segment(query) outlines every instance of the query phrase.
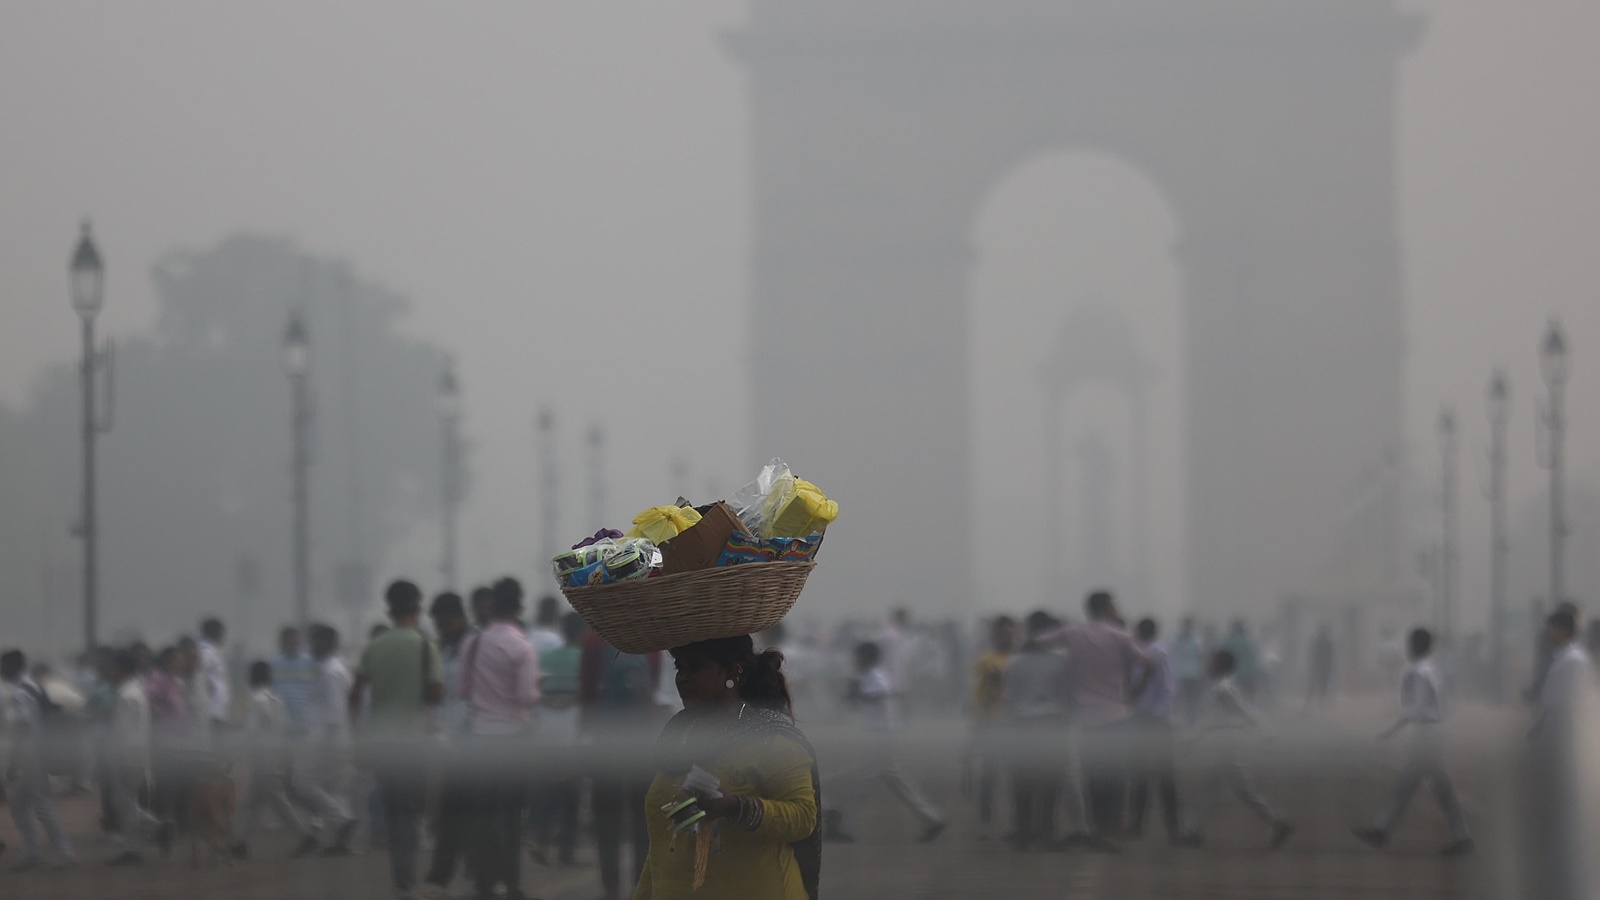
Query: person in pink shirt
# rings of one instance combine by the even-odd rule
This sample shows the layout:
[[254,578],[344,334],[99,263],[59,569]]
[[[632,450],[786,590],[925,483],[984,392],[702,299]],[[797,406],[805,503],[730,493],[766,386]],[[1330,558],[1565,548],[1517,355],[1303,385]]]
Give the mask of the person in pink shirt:
[[475,838],[468,853],[475,853],[473,871],[479,896],[493,896],[496,886],[503,884],[509,898],[521,898],[520,859],[522,813],[529,787],[522,774],[520,757],[525,753],[540,698],[540,668],[538,654],[520,623],[524,594],[519,582],[508,576],[493,586],[492,618],[488,627],[473,636],[462,650],[461,691],[468,710],[467,730],[471,740],[477,789],[474,806]]
[[[1133,716],[1131,701],[1143,691],[1143,678],[1135,685],[1132,674],[1139,665],[1147,678],[1152,669],[1145,653],[1123,625],[1110,592],[1097,590],[1086,599],[1087,621],[1067,626],[1049,636],[1048,642],[1067,650],[1070,686],[1070,716],[1077,736],[1079,772],[1073,772],[1070,800],[1078,817],[1076,836],[1095,849],[1115,851],[1104,833],[1119,826],[1127,783],[1123,750],[1117,742],[1131,738],[1129,726]],[[1087,785],[1086,803],[1078,800]]]

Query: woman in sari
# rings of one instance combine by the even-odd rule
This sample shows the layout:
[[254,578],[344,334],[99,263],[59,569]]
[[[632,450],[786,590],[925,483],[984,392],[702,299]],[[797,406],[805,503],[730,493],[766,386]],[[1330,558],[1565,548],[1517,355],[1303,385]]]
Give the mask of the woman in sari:
[[[749,635],[696,643],[673,649],[677,687],[685,709],[667,723],[657,747],[657,772],[648,793],[645,810],[650,841],[646,865],[633,900],[816,900],[821,846],[819,823],[820,791],[814,752],[795,724],[780,651],[769,648],[757,653]],[[719,780],[718,793],[684,790],[684,778],[696,766]],[[695,819],[703,811],[696,830],[675,831],[677,824]]]

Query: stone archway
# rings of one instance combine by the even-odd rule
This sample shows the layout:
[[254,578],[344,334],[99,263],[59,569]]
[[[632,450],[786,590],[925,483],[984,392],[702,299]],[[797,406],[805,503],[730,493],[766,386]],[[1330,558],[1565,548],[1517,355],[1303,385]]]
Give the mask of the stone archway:
[[752,254],[754,442],[758,454],[781,454],[836,495],[846,513],[831,536],[815,603],[912,604],[943,615],[967,610],[984,568],[1009,562],[971,559],[970,370],[966,347],[967,286],[973,261],[967,228],[994,182],[1026,159],[1064,148],[1087,148],[1127,161],[1157,184],[1184,228],[1177,254],[1186,286],[1188,584],[1198,611],[1262,613],[1316,568],[1319,549],[1334,544],[1342,524],[1326,514],[1364,469],[1399,445],[1401,430],[1401,288],[1394,191],[1394,91],[1398,61],[1421,29],[1389,0],[1003,0],[978,5],[957,0],[755,0],[746,29],[730,40],[751,78],[754,227]]

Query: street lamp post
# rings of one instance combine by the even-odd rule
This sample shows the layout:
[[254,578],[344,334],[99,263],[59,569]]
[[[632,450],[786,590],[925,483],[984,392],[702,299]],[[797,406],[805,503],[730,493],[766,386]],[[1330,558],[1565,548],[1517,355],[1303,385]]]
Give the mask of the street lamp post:
[[1486,393],[1486,409],[1490,430],[1488,499],[1490,503],[1491,546],[1490,655],[1492,696],[1497,702],[1504,698],[1505,647],[1504,642],[1507,552],[1509,548],[1506,529],[1506,438],[1510,407],[1508,379],[1503,371],[1497,369],[1490,378]]
[[109,428],[109,422],[102,422],[97,418],[95,376],[102,366],[96,351],[94,333],[95,318],[104,304],[104,266],[92,238],[89,224],[85,222],[69,267],[71,301],[80,318],[82,346],[81,375],[82,403],[82,509],[77,531],[83,542],[83,622],[85,648],[92,651],[98,644],[98,576],[97,568],[98,530],[96,504],[96,436]]
[[1442,643],[1447,652],[1454,653],[1457,549],[1457,497],[1459,450],[1455,414],[1450,407],[1441,410],[1437,425],[1442,464],[1441,471],[1441,510],[1443,534],[1441,543],[1439,583]]
[[308,333],[302,310],[294,309],[290,314],[284,336],[284,365],[291,384],[292,398],[292,438],[293,524],[292,528],[294,593],[296,622],[304,634],[310,623],[309,467],[311,463],[309,433],[312,415],[309,391],[310,350]]
[[441,489],[442,511],[442,541],[440,571],[446,589],[455,590],[458,586],[458,519],[461,490],[460,440],[459,435],[460,409],[460,392],[453,361],[447,360],[441,374],[438,386],[437,405],[441,423],[441,444],[442,476]]
[[1567,528],[1564,512],[1564,389],[1569,376],[1568,348],[1559,322],[1551,319],[1541,346],[1541,373],[1549,392],[1547,404],[1540,418],[1548,439],[1541,462],[1550,472],[1550,561],[1548,607],[1555,610],[1565,600],[1564,569],[1564,550]]

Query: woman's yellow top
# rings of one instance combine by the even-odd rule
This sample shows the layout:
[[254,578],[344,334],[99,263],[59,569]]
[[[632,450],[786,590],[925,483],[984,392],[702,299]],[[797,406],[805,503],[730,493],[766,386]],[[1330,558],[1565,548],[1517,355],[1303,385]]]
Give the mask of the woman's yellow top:
[[705,882],[698,890],[692,888],[696,837],[688,831],[674,839],[664,807],[678,796],[684,773],[657,773],[648,791],[645,810],[650,843],[643,875],[632,897],[639,900],[808,900],[791,844],[811,836],[817,827],[818,811],[812,776],[813,762],[807,750],[791,738],[774,734],[751,740],[729,751],[725,759],[698,763],[720,780],[723,793],[761,799],[763,812],[760,823],[752,832],[726,818],[711,824],[711,849]]

